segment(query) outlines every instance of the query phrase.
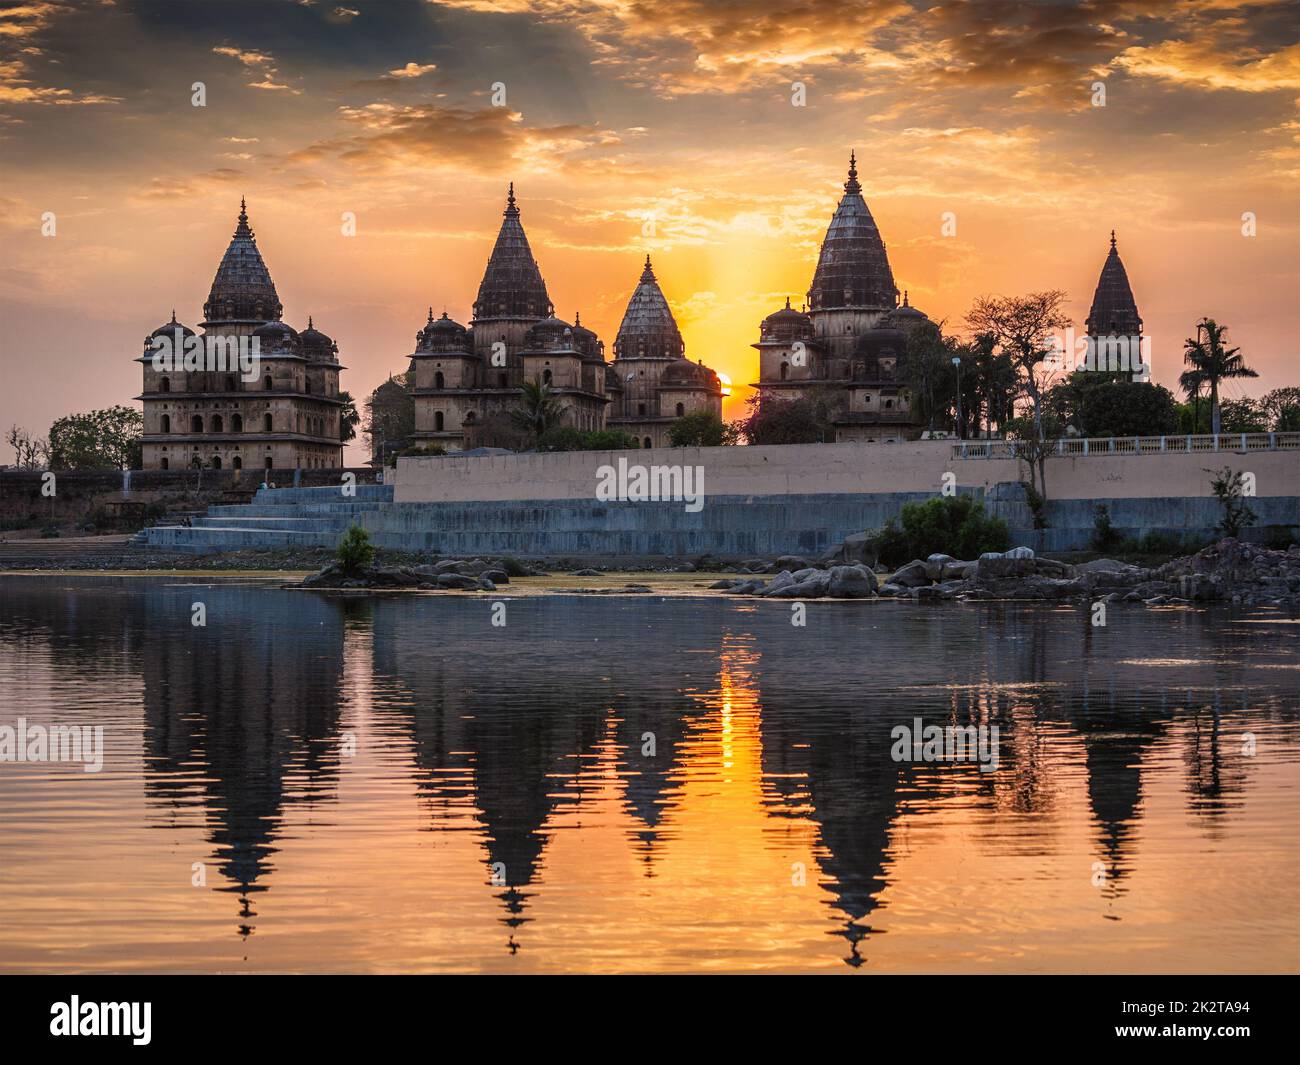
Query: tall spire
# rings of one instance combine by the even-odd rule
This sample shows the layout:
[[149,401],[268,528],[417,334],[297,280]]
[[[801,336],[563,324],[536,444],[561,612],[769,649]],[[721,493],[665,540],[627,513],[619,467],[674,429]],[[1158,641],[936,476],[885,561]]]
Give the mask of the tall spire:
[[848,178],[844,185],[845,192],[849,194],[861,194],[861,185],[859,184],[856,166],[856,155],[855,150],[851,150]]
[[1086,325],[1086,333],[1091,336],[1141,336],[1142,322],[1125,268],[1118,254],[1115,233],[1112,229],[1109,250],[1101,271]]
[[218,267],[204,310],[205,324],[224,322],[257,323],[281,319],[282,307],[267,267],[256,244],[256,238],[249,224],[245,199],[241,197],[240,209],[234,234]]
[[684,356],[684,343],[674,317],[652,269],[650,256],[647,255],[644,268],[637,286],[629,301],[615,341],[614,350],[616,358],[680,358]]
[[834,214],[823,241],[815,274],[808,294],[810,310],[815,311],[850,307],[886,311],[896,308],[898,295],[882,238],[863,196],[858,180],[855,150],[851,155],[847,181],[844,185],[844,194]]
[[511,181],[501,226],[478,291],[473,310],[475,320],[506,318],[538,320],[551,316],[553,308],[520,220],[520,214]]

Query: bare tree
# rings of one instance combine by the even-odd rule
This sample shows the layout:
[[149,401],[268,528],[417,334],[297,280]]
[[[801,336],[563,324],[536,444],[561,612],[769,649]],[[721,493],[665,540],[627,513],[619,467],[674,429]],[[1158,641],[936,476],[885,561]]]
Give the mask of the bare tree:
[[13,425],[6,435],[6,442],[14,449],[16,467],[22,469],[46,469],[49,463],[49,445],[45,439],[34,437],[24,428]]

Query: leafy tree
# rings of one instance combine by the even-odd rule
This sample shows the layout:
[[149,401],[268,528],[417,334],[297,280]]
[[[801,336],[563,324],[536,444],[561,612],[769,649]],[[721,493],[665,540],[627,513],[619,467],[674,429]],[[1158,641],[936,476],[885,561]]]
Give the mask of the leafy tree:
[[951,412],[955,409],[956,373],[951,361],[954,351],[952,342],[944,338],[938,326],[924,324],[908,332],[902,365],[903,377],[912,397],[911,412],[918,421],[924,422],[928,430],[934,431],[936,419],[940,420],[945,428],[951,423]]
[[530,435],[534,442],[540,441],[549,429],[559,425],[563,414],[563,405],[547,383],[535,380],[523,382],[521,393],[520,406],[509,412],[512,420],[517,427]]
[[742,423],[744,433],[750,444],[794,444],[823,442],[834,439],[834,431],[828,404],[818,397],[807,397],[792,401],[770,399],[764,402],[755,396],[749,399],[750,414]]
[[1261,433],[1269,431],[1269,417],[1259,402],[1248,398],[1244,398],[1237,400],[1226,400],[1221,403],[1222,432],[1233,433]]
[[375,551],[368,534],[360,525],[352,524],[342,536],[336,550],[336,558],[344,572],[354,574],[373,563]]
[[413,392],[413,378],[409,373],[398,376],[391,376],[373,391],[364,404],[366,411],[363,434],[369,441],[372,457],[380,458],[381,449],[385,456],[398,452],[409,446],[415,431],[415,410]]
[[670,446],[677,447],[727,446],[738,444],[741,431],[738,425],[725,422],[717,415],[709,411],[701,411],[679,417],[669,428]]
[[77,470],[139,468],[142,463],[143,416],[134,408],[118,405],[111,408],[66,416],[52,424],[49,434],[50,467],[54,469]]
[[354,399],[348,391],[340,391],[339,398],[344,404],[340,409],[340,441],[346,443],[354,439],[356,435],[356,429],[361,421],[361,415],[356,406]]
[[[1038,496],[1039,506],[1046,499],[1045,480],[1045,469],[1046,459],[1056,452],[1058,442],[1066,435],[1064,423],[1056,415],[1048,413],[1036,424],[1032,417],[1023,416],[1012,419],[1005,425],[1006,435],[1017,457],[1026,462],[1031,472],[1031,479],[1027,486]],[[1033,470],[1038,470],[1039,480],[1037,485],[1032,481]]]
[[1239,348],[1226,348],[1227,328],[1206,317],[1197,326],[1197,337],[1185,340],[1184,360],[1187,366],[1200,374],[1202,380],[1209,388],[1211,407],[1211,430],[1215,435],[1222,431],[1219,386],[1222,381],[1235,378],[1258,377],[1257,372],[1246,366]]
[[1044,386],[1048,383],[1046,375],[1040,375],[1041,365],[1054,348],[1051,342],[1054,331],[1065,328],[1070,323],[1062,308],[1067,294],[1060,290],[1048,290],[1021,297],[978,297],[966,317],[967,324],[976,335],[991,337],[999,349],[1008,357],[1016,373],[1020,393],[1028,398],[1032,413],[1033,432],[1037,439],[1035,450],[1040,491],[1045,497],[1046,428],[1044,418]]
[[1164,387],[1150,383],[1133,381],[1126,376],[1092,371],[1074,372],[1047,393],[1047,404],[1052,413],[1086,437],[1143,436],[1162,435],[1175,432],[1178,425],[1177,405],[1172,394]]
[[1259,402],[1266,416],[1269,431],[1280,432],[1293,432],[1300,431],[1300,387],[1285,387],[1272,390],[1264,395]]

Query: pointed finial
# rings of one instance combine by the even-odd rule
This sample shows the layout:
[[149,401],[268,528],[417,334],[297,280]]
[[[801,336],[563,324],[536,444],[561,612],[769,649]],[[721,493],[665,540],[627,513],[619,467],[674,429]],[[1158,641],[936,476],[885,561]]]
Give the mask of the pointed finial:
[[791,300],[789,296],[786,297],[785,308],[787,310],[791,309]]
[[308,329],[313,329],[314,327],[313,320],[313,316],[309,315]]
[[174,307],[171,312],[171,324],[177,324],[176,313]]
[[650,281],[654,281],[655,277],[651,263],[651,256],[647,254],[643,271],[641,278],[641,282]]
[[516,209],[516,202],[513,181],[510,181],[507,200],[507,210]]
[[856,154],[855,150],[851,150],[848,178],[844,186],[845,192],[852,194],[861,192],[861,187],[858,181],[858,176],[856,166]]
[[1112,249],[1115,249],[1116,245],[1116,237],[1115,230],[1111,229],[1110,244]]
[[904,289],[903,300],[903,307],[909,307],[908,296],[908,291]]
[[575,311],[575,315],[574,326],[577,327],[581,325],[580,316],[580,311]]

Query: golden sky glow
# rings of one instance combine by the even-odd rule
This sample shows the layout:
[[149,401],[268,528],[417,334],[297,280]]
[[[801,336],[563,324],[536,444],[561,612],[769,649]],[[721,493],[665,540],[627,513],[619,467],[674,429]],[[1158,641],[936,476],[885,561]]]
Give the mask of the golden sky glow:
[[[0,10],[0,342],[7,386],[0,394],[0,421],[44,433],[60,414],[127,401],[138,393],[141,339],[171,314],[195,325],[243,195],[291,325],[315,324],[339,341],[344,386],[360,396],[402,368],[429,305],[465,322],[500,218],[507,181],[515,180],[526,229],[560,317],[581,316],[610,345],[647,251],[682,327],[688,351],[736,382],[726,413],[739,414],[756,370],[757,323],[790,296],[800,304],[853,147],[867,199],[885,237],[896,279],[915,305],[956,328],[975,295],[1062,287],[1081,327],[1113,227],[1153,344],[1156,381],[1175,384],[1183,341],[1203,314],[1224,322],[1262,379],[1228,386],[1230,396],[1299,382],[1291,323],[1298,277],[1296,188],[1300,186],[1300,42],[1286,4],[1187,0],[1029,5],[672,0],[652,5],[593,0],[213,4],[32,1]],[[1256,215],[1258,236],[1241,235],[1243,212]],[[343,212],[356,213],[357,236],[341,234]],[[54,212],[57,236],[41,236],[43,213]],[[1106,107],[1091,105],[1095,81],[1106,83]],[[193,83],[206,86],[206,107],[191,106]],[[792,106],[793,83],[803,83],[807,106]],[[941,234],[945,211],[956,215],[956,235]]]

